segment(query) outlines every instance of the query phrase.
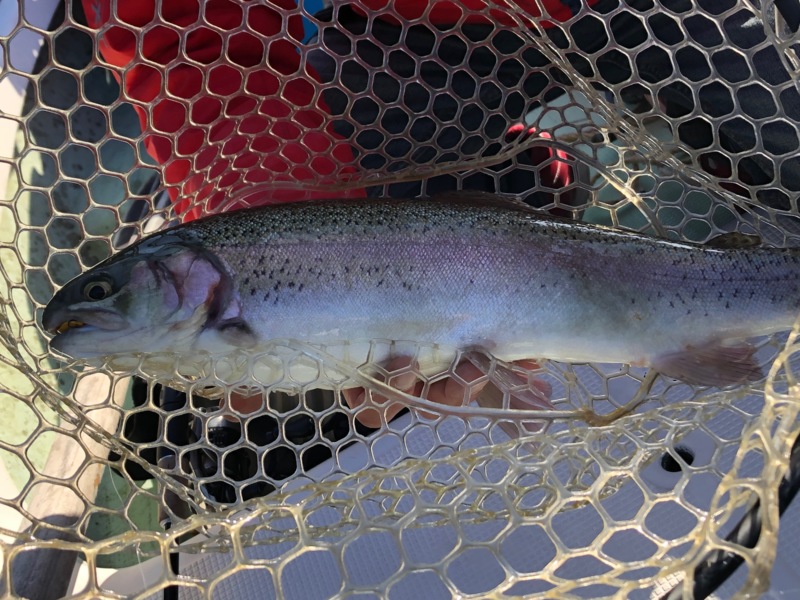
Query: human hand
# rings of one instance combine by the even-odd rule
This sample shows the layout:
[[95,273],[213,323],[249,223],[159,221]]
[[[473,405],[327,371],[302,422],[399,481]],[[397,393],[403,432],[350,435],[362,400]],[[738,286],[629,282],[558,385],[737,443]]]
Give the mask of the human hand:
[[[455,377],[448,377],[430,384],[425,399],[443,406],[464,406],[476,400],[490,382],[484,371],[472,362],[465,360],[458,364],[454,371]],[[355,417],[363,425],[372,428],[378,428],[385,422],[390,421],[407,406],[400,402],[391,402],[387,397],[363,387],[342,390],[342,396],[349,408],[357,411]],[[511,396],[508,409],[513,410],[525,410],[555,408],[548,402],[553,389],[547,381],[531,376],[524,378],[521,374],[505,369],[506,384],[510,378],[521,386],[528,385],[531,391],[528,399]],[[425,385],[412,368],[412,358],[400,357],[390,361],[385,368],[388,374],[386,383],[401,392],[419,397]],[[263,394],[251,394],[232,392],[229,399],[229,407],[241,414],[252,414],[264,408]],[[534,373],[542,367],[534,360],[520,360],[511,364]],[[487,400],[486,408],[499,408],[501,403]],[[367,408],[356,410],[366,404],[368,396],[372,399]],[[427,418],[435,418],[433,414],[423,411],[422,415]],[[526,426],[529,431],[536,431],[530,427]]]
[[[469,361],[461,361],[454,370],[455,377],[449,377],[430,384],[426,396],[427,400],[445,406],[465,406],[476,399],[491,381],[481,368]],[[399,402],[389,402],[388,398],[374,391],[361,387],[343,390],[342,394],[345,401],[351,409],[358,409],[366,403],[368,394],[371,398],[371,406],[356,412],[356,419],[366,427],[377,428],[384,422],[390,422],[406,405]],[[424,388],[424,383],[413,370],[411,358],[401,357],[392,360],[385,367],[388,374],[386,383],[399,391],[416,396],[420,395]],[[544,408],[552,408],[548,400],[552,392],[550,384],[542,379],[532,378],[523,378],[518,374],[507,370],[506,376],[518,379],[519,386],[529,383],[534,396],[538,399],[533,403],[519,400],[512,396],[509,408],[514,410]],[[541,366],[534,360],[521,360],[512,364],[528,371],[537,371]],[[423,411],[422,416],[433,418],[432,414]],[[380,417],[384,412],[384,420]]]

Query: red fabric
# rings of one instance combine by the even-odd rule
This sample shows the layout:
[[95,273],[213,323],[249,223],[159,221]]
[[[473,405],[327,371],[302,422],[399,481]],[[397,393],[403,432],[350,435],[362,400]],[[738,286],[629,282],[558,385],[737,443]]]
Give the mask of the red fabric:
[[[518,15],[520,8],[530,17],[547,27],[552,25],[547,19],[562,22],[574,15],[567,5],[558,0],[542,0],[545,10],[544,21],[536,0],[424,0],[361,0],[361,4],[372,11],[382,11],[388,8],[390,12],[395,13],[407,20],[419,19],[424,17],[424,21],[437,25],[448,25],[460,23],[477,24],[486,24],[493,23],[511,27],[518,22],[511,16],[513,10]],[[386,20],[397,21],[394,17],[386,15]],[[589,0],[588,5],[594,4],[599,0]],[[488,10],[489,16],[479,13]]]
[[[145,146],[153,158],[164,166],[164,182],[184,221],[201,216],[201,207],[187,211],[191,200],[206,204],[204,212],[211,212],[258,183],[274,189],[276,183],[297,181],[336,182],[356,173],[353,157],[351,146],[334,133],[326,106],[310,81],[318,77],[307,67],[302,73],[297,45],[303,38],[303,22],[294,0],[268,0],[262,3],[243,4],[230,0],[171,0],[161,2],[158,15],[155,0],[82,0],[91,28],[109,27],[99,34],[99,49],[103,59],[113,66],[127,97],[133,101],[145,134]],[[495,7],[491,16],[501,23],[508,22],[505,0],[436,1],[425,19],[438,25],[459,22],[463,9],[482,9],[488,1]],[[289,201],[302,198],[330,196],[331,191],[307,192],[288,189],[260,195],[259,200]],[[391,3],[395,11],[409,19],[423,16],[428,2],[406,1]],[[558,0],[544,0],[551,19],[562,20],[572,15]],[[517,0],[516,4],[533,16],[540,16],[533,0]],[[389,0],[366,0],[366,6],[378,10],[389,5]],[[269,40],[281,32],[285,21],[288,38]],[[363,188],[339,194],[363,197]],[[182,33],[185,40],[185,55],[180,52]],[[234,206],[251,205],[243,199]],[[245,19],[248,31],[241,31]],[[209,24],[201,20],[201,10]]]
[[[340,165],[354,162],[351,147],[333,132],[323,100],[314,98],[315,87],[308,81],[317,74],[300,72],[300,57],[295,44],[304,38],[302,19],[293,0],[270,0],[268,4],[243,5],[229,0],[209,0],[201,5],[195,0],[172,0],[160,3],[161,19],[157,18],[155,0],[120,1],[106,0],[83,0],[89,25],[98,29],[107,23],[110,27],[99,35],[101,57],[113,66],[127,97],[133,100],[143,128],[147,150],[164,168],[164,182],[185,221],[200,216],[200,208],[186,212],[191,200],[205,202],[208,213],[257,184],[271,184],[325,178],[335,182],[355,172],[355,168]],[[312,193],[280,188],[270,195],[275,202],[332,195],[327,189]],[[282,31],[284,19],[289,36],[285,39],[268,41]],[[180,31],[185,33],[185,58],[180,56]],[[283,75],[298,74],[284,83],[272,70]],[[363,188],[339,195],[364,196]],[[173,97],[153,101],[163,90]],[[213,28],[200,21],[201,9]],[[158,23],[142,34],[137,28]],[[240,31],[243,21],[252,32]],[[205,89],[225,97],[208,96]],[[137,35],[141,40],[141,51],[137,50]]]

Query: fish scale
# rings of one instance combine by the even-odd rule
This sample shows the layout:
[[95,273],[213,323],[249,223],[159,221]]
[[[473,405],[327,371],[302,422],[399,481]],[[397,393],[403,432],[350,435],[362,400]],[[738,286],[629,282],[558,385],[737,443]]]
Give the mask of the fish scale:
[[[520,203],[485,194],[463,194],[424,200],[336,200],[286,204],[224,214],[192,222],[146,239],[78,278],[58,293],[45,312],[45,327],[51,329],[70,319],[88,323],[69,304],[94,276],[112,278],[121,294],[136,263],[155,261],[185,296],[214,299],[202,304],[151,315],[154,321],[191,317],[198,321],[176,344],[160,341],[157,349],[187,354],[201,350],[221,354],[236,348],[257,350],[270,340],[288,338],[319,345],[376,340],[402,340],[460,348],[484,348],[503,360],[546,358],[570,362],[618,362],[650,366],[688,381],[721,385],[753,379],[760,374],[747,338],[792,328],[800,299],[798,250],[760,247],[732,248],[684,243],[546,216]],[[73,356],[97,351],[100,331],[73,328],[54,339],[56,348]],[[158,297],[164,284],[148,283],[143,300],[158,311]],[[148,310],[141,310],[140,328],[147,327]],[[136,350],[149,351],[145,340]]]

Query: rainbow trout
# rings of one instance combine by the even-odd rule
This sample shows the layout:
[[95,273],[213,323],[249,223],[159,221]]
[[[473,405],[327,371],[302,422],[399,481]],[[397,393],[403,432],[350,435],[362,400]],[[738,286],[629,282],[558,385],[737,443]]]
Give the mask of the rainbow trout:
[[520,203],[491,195],[453,194],[425,200],[329,200],[269,206],[207,217],[145,238],[74,279],[56,294],[44,311],[43,327],[52,334],[51,348],[76,359],[154,352],[173,352],[183,357],[206,352],[219,357],[235,351],[258,353],[270,339],[291,339],[319,346],[379,340],[402,340],[460,348],[481,348],[506,361],[537,357],[568,362],[626,363],[649,367],[692,384],[725,385],[753,380],[762,376],[747,338],[792,328],[800,303],[800,250],[759,247],[727,248],[732,238],[752,242],[751,237],[731,234],[703,247],[546,216]]

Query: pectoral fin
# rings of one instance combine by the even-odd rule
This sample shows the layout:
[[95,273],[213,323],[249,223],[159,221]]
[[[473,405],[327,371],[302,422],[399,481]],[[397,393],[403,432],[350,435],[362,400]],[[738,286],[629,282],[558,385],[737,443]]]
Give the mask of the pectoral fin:
[[479,190],[455,190],[443,192],[436,194],[430,198],[432,200],[472,206],[492,206],[502,208],[509,208],[520,209],[533,212],[537,212],[534,208],[514,196],[502,195]]
[[755,347],[748,343],[739,341],[735,342],[718,340],[701,346],[687,346],[683,351],[661,356],[654,360],[651,366],[663,374],[690,384],[719,387],[740,384],[755,381],[763,377],[763,373],[755,358]]
[[251,348],[257,345],[258,338],[246,321],[238,317],[234,317],[220,322],[215,325],[221,339],[233,346],[244,349]]
[[433,200],[471,206],[488,207],[494,207],[529,212],[539,219],[544,220],[549,220],[561,223],[575,223],[575,219],[549,213],[535,208],[518,198],[511,196],[505,196],[478,190],[458,190],[439,193],[429,198]]

